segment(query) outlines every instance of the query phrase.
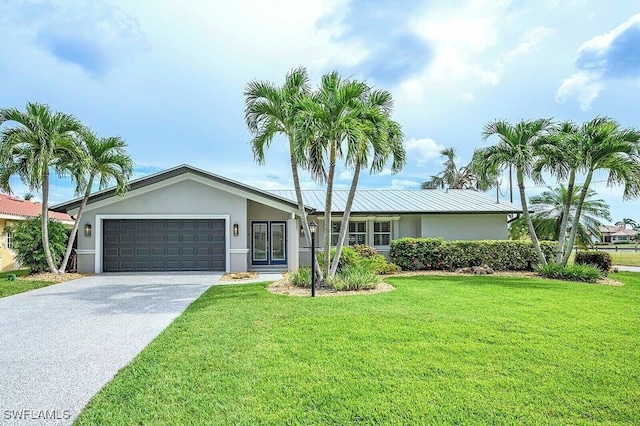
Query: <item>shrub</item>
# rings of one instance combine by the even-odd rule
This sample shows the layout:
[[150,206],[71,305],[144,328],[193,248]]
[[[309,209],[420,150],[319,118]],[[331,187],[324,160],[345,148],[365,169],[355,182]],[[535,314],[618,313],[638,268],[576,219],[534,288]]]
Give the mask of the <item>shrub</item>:
[[384,256],[380,254],[377,254],[370,257],[365,258],[361,259],[359,264],[363,266],[367,267],[377,274],[388,274],[399,271],[400,269],[397,265],[388,262]]
[[378,255],[377,249],[373,247],[367,245],[361,244],[357,244],[352,246],[353,250],[363,259],[368,258],[374,257],[374,256]]
[[333,278],[328,280],[327,283],[329,286],[337,291],[359,290],[366,289],[373,289],[379,284],[380,279],[376,273],[370,268],[365,265],[360,265],[358,266],[351,266],[346,268],[339,274]]
[[443,265],[440,248],[444,241],[442,238],[403,238],[392,241],[390,247],[390,256],[392,261],[403,270],[434,269],[441,269]]
[[[33,272],[38,272],[47,271],[48,267],[42,243],[42,236],[41,221],[40,216],[15,223],[9,228],[13,234],[13,249],[16,253],[16,260],[23,266],[28,268]],[[59,222],[50,220],[48,226],[49,242],[54,264],[59,266],[65,251],[68,238],[68,232],[64,225]]]
[[564,267],[560,264],[554,263],[550,263],[544,266],[540,266],[535,270],[538,274],[544,277],[556,279],[591,283],[595,282],[602,277],[602,272],[596,266],[581,264],[574,264]]
[[[487,265],[496,270],[532,270],[538,262],[538,258],[530,241],[495,240],[479,241],[444,241],[440,239],[426,239],[404,238],[391,242],[391,259],[404,270],[431,269],[446,269],[453,270],[458,268]],[[553,242],[541,242],[541,247],[547,259],[553,258],[557,244]]]
[[610,254],[606,252],[598,251],[580,251],[575,254],[574,263],[582,265],[591,265],[595,266],[606,276],[608,272],[612,266],[612,258]]
[[301,267],[296,271],[290,274],[290,280],[293,285],[298,287],[307,288],[311,288],[311,267]]
[[[357,252],[350,246],[344,246],[342,249],[340,259],[338,265],[337,271],[339,272],[348,267],[353,266],[357,266],[361,259]],[[320,252],[317,257],[318,258],[318,262],[321,268],[324,269],[324,253]],[[332,248],[330,251],[330,256],[332,260],[335,257],[336,249]]]

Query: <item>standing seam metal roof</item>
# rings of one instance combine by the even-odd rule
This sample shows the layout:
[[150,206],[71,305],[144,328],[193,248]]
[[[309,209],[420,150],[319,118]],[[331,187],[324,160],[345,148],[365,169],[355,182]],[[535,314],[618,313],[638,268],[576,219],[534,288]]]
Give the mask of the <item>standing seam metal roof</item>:
[[[405,190],[383,189],[358,189],[355,194],[352,209],[352,213],[476,213],[522,213],[520,206],[507,202],[496,203],[496,200],[483,193],[471,190]],[[302,190],[304,203],[319,212],[324,212],[325,190]],[[332,212],[344,212],[348,195],[348,190],[333,190]],[[295,192],[291,190],[274,190],[270,193],[296,201]]]

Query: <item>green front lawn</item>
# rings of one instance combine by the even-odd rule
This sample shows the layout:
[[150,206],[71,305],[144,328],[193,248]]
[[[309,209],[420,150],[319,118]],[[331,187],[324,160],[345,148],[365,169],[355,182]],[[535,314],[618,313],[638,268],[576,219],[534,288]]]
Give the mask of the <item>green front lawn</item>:
[[[0,298],[5,297],[54,284],[53,282],[45,281],[40,281],[26,280],[20,277],[30,274],[28,270],[18,270],[14,271],[4,272],[0,273]],[[11,274],[17,275],[17,280],[13,281],[8,281],[7,276]]]
[[79,424],[540,424],[639,424],[640,416],[640,274],[622,273],[611,276],[626,283],[621,287],[569,283],[549,280],[487,277],[429,276],[388,279],[398,288],[390,293],[349,297],[303,298],[273,295],[265,291],[266,284],[215,286],[206,292],[91,401],[78,420]]

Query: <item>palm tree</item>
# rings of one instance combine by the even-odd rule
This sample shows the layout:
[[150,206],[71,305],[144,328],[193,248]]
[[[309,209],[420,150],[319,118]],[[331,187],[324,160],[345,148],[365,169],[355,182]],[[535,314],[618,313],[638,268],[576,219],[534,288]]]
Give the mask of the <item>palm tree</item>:
[[579,148],[581,139],[579,126],[570,121],[565,121],[553,127],[548,135],[539,139],[537,146],[539,157],[534,167],[534,174],[539,177],[544,169],[557,177],[558,183],[568,178],[566,190],[568,195],[564,199],[565,203],[563,207],[561,224],[559,224],[558,245],[556,252],[555,263],[561,263],[566,248],[566,236],[575,188],[576,173],[581,170],[584,162]]
[[310,92],[309,79],[306,69],[302,67],[289,71],[282,86],[277,86],[270,82],[260,81],[253,81],[247,84],[245,91],[245,121],[253,137],[251,143],[255,161],[259,164],[265,164],[265,152],[269,147],[275,136],[279,134],[283,135],[288,139],[290,158],[290,163],[299,212],[305,236],[309,245],[311,244],[310,237],[310,232],[301,190],[298,170],[299,166],[306,167],[308,163],[305,152],[300,146],[304,140],[299,118],[302,99]]
[[119,137],[111,137],[101,138],[85,127],[80,134],[80,141],[85,160],[81,163],[75,163],[71,166],[73,179],[76,183],[76,195],[83,195],[68,242],[66,251],[59,270],[61,274],[65,272],[84,209],[93,189],[94,183],[98,181],[98,190],[105,189],[114,181],[116,185],[115,190],[116,196],[122,196],[127,192],[128,182],[133,173],[133,163],[126,151],[126,142]]
[[83,128],[76,116],[52,111],[49,106],[37,103],[27,103],[25,112],[12,108],[0,109],[0,125],[6,122],[13,122],[16,126],[3,129],[0,135],[0,189],[12,193],[9,181],[10,177],[17,174],[30,191],[42,191],[42,241],[47,263],[52,272],[57,273],[57,269],[52,258],[48,235],[48,212],[49,184],[51,170],[58,175],[63,175],[67,172],[68,158],[74,158],[81,162],[82,153],[74,137]]
[[455,162],[456,156],[456,149],[452,147],[443,149],[440,154],[446,158],[443,164],[444,168],[441,172],[431,176],[431,179],[422,183],[421,188],[426,189],[448,188],[449,189],[464,189],[485,190],[491,188],[495,183],[497,174],[493,173],[488,176],[481,176],[477,174],[474,168],[474,161],[472,161],[466,166],[458,167]]
[[631,225],[631,229],[635,229],[638,225],[635,220],[634,220],[630,218],[624,218],[620,221],[616,222],[616,225],[619,226],[623,225],[625,229],[627,229],[627,225]]
[[[311,95],[304,98],[301,119],[305,129],[305,141],[304,150],[308,156],[307,167],[313,178],[320,182],[326,183],[326,194],[323,225],[324,229],[324,259],[330,259],[332,194],[337,159],[343,157],[343,142],[350,146],[357,146],[362,141],[368,139],[367,126],[363,125],[363,118],[367,113],[367,107],[364,101],[370,90],[366,83],[355,80],[342,80],[338,73],[334,71],[322,76],[319,89]],[[323,273],[329,277],[330,262],[326,261]],[[325,165],[325,157],[328,161],[328,169]]]
[[551,120],[547,119],[523,120],[513,125],[504,120],[493,121],[484,126],[483,135],[484,141],[493,135],[499,136],[499,142],[495,145],[478,150],[474,162],[478,165],[480,174],[486,176],[490,170],[500,170],[511,165],[515,168],[517,182],[525,220],[532,240],[533,245],[541,264],[547,264],[546,259],[538,241],[527,204],[524,181],[525,177],[532,177],[537,180],[536,176],[532,174],[532,168],[537,156],[535,147],[538,139],[542,136],[546,135],[551,125]]
[[[557,241],[561,238],[562,224],[567,222],[565,215],[565,208],[568,198],[569,210],[569,221],[573,220],[582,186],[577,185],[574,192],[570,195],[567,188],[562,184],[556,188],[547,190],[540,195],[529,197],[529,205],[535,213],[531,216],[538,238]],[[577,238],[582,246],[592,245],[591,236],[600,234],[599,228],[602,220],[611,220],[608,204],[602,199],[594,200],[593,198],[597,193],[593,190],[589,189],[585,200],[581,217],[578,224]],[[528,234],[523,218],[519,218],[512,223],[510,229],[510,238],[517,239]]]
[[623,199],[627,200],[635,198],[640,194],[640,154],[639,150],[640,132],[634,129],[624,129],[614,120],[604,117],[598,117],[583,124],[580,133],[580,155],[584,162],[582,167],[586,172],[585,181],[581,190],[567,245],[562,261],[563,266],[567,264],[575,239],[582,210],[594,172],[600,170],[608,172],[607,186],[624,185]]
[[391,171],[395,174],[402,169],[406,161],[406,152],[403,145],[403,137],[401,126],[390,118],[393,109],[392,98],[391,94],[385,90],[371,91],[366,95],[362,106],[364,111],[361,124],[365,129],[364,133],[365,137],[347,144],[346,167],[353,167],[354,173],[341,223],[336,250],[329,272],[330,278],[336,274],[347,231],[350,214],[361,169],[370,165],[370,173],[380,173],[390,158],[392,160]]

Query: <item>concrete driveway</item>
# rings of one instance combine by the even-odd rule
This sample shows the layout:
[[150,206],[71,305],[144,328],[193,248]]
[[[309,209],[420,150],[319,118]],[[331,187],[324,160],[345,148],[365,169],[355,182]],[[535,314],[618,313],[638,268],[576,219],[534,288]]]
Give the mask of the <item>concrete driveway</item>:
[[105,274],[72,281],[0,299],[0,424],[70,424],[92,397],[183,311],[187,306],[220,278],[221,274],[189,274],[145,275]]

